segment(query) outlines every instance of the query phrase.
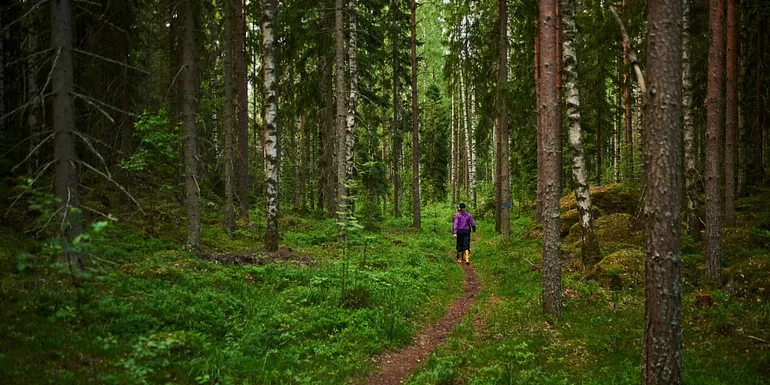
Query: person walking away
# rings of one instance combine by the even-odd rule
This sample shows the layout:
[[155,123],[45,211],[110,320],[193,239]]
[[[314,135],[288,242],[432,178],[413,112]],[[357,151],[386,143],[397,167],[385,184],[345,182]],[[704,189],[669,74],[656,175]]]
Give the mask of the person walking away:
[[466,264],[470,264],[470,241],[471,231],[476,232],[476,225],[470,213],[466,212],[466,207],[464,203],[460,203],[458,206],[458,210],[454,220],[453,235],[456,239],[457,263],[460,264],[463,262],[463,257]]

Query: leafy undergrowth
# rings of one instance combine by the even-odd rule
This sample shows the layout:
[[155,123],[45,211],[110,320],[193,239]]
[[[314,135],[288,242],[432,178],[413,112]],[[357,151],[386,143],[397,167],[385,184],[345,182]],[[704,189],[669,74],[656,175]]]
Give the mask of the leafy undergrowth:
[[46,245],[6,228],[0,228],[0,376],[2,384],[338,384],[371,371],[371,356],[385,349],[405,345],[417,329],[441,315],[449,302],[460,294],[462,275],[446,252],[453,246],[448,233],[452,208],[434,207],[435,214],[426,216],[420,234],[409,229],[409,218],[382,224],[385,231],[352,233],[347,244],[336,243],[337,226],[333,220],[309,219],[289,214],[282,217],[283,247],[291,247],[276,254],[259,253],[259,218],[254,215],[255,226],[240,229],[233,240],[227,238],[215,218],[204,218],[202,233],[205,255],[201,258],[182,250],[184,223],[179,223],[180,213],[157,208],[152,220],[124,220],[93,237],[89,261],[90,271],[75,287],[67,271],[55,268]]
[[[512,243],[502,248],[493,236],[475,248],[475,265],[484,285],[484,291],[466,319],[453,333],[445,346],[437,350],[411,378],[408,384],[536,384],[635,385],[639,383],[644,311],[644,255],[638,226],[632,226],[626,214],[607,212],[607,230],[614,230],[600,235],[611,247],[603,251],[604,265],[599,277],[585,278],[581,269],[564,269],[563,290],[566,305],[563,314],[558,320],[544,316],[541,303],[541,245],[530,225],[530,218],[519,218],[512,225]],[[703,247],[686,236],[683,240],[683,321],[685,382],[692,384],[770,384],[770,280],[770,254],[763,229],[770,222],[769,193],[761,199],[754,197],[740,202],[739,228],[727,230],[728,234],[741,234],[725,240],[725,287],[716,290],[703,284]],[[569,247],[564,256],[571,259]]]

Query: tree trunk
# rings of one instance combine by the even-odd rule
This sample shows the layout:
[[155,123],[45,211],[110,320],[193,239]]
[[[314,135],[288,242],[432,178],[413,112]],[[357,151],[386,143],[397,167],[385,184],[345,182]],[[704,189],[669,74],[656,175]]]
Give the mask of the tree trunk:
[[239,214],[240,218],[248,220],[249,199],[248,190],[249,179],[248,124],[248,86],[245,62],[245,53],[246,49],[245,40],[245,17],[242,0],[234,0],[235,6],[235,44],[234,48],[235,60],[235,70],[237,79],[238,131],[238,157],[239,161],[238,166],[238,197],[240,205]]
[[[621,114],[615,113],[614,123],[613,156],[613,163],[614,179],[615,183],[621,182],[621,125]],[[618,82],[618,86],[616,94],[616,101],[615,105],[618,112],[622,107],[622,90],[623,86],[621,82],[622,77],[621,75],[622,71],[620,65],[620,60],[619,56],[616,60],[616,65],[618,69],[617,78]]]
[[276,126],[277,114],[276,68],[275,64],[274,45],[275,40],[273,26],[276,0],[264,0],[262,14],[262,32],[264,99],[264,121],[266,178],[266,194],[267,204],[266,227],[264,239],[265,249],[270,252],[278,251],[279,245],[279,232],[278,228],[279,208],[279,178],[277,143],[278,139]]
[[762,127],[764,106],[762,92],[763,77],[762,79],[763,65],[764,41],[762,31],[757,31],[757,60],[755,72],[756,72],[756,80],[755,85],[756,95],[755,99],[756,103],[754,129],[754,145],[752,167],[754,173],[753,182],[761,185],[764,175],[762,156],[763,149],[762,142],[763,136]]
[[562,308],[560,247],[560,214],[559,199],[561,166],[559,162],[561,145],[558,141],[560,106],[558,98],[556,69],[557,65],[556,30],[556,0],[540,0],[539,8],[540,20],[540,40],[541,88],[540,92],[542,107],[543,155],[543,195],[538,198],[543,201],[543,259],[542,263],[543,285],[543,309],[546,314],[560,315]]
[[582,259],[586,266],[592,266],[600,261],[599,245],[594,226],[588,180],[588,171],[585,163],[580,120],[580,101],[579,97],[576,40],[577,30],[575,20],[576,5],[574,0],[561,0],[561,13],[564,75],[564,82],[567,95],[566,102],[569,146],[572,157],[572,177],[582,233],[581,240]]
[[[29,148],[28,173],[28,178],[38,171],[40,157],[36,149],[41,139],[41,135],[44,128],[44,122],[39,118],[38,114],[44,107],[41,102],[41,98],[36,75],[39,69],[38,60],[33,55],[38,52],[37,32],[34,28],[34,26],[30,26],[31,29],[27,39],[27,48],[28,62],[27,93],[31,99],[32,105],[30,106],[27,120],[29,131]],[[3,89],[0,89],[0,105],[4,104],[3,94]],[[2,67],[2,51],[0,48],[0,67]],[[0,106],[0,117],[4,115]],[[2,37],[0,37],[0,44],[2,44]],[[2,87],[2,82],[0,82],[0,88]],[[2,122],[0,122],[0,127],[2,127]]]
[[200,186],[198,180],[199,153],[198,146],[198,134],[196,125],[197,109],[198,66],[195,42],[195,25],[193,5],[193,0],[182,0],[180,12],[183,32],[182,39],[182,63],[183,69],[181,73],[182,98],[181,109],[182,118],[185,134],[185,177],[187,212],[188,236],[186,246],[188,250],[199,252],[201,248],[200,237]]
[[[231,238],[235,230],[234,185],[234,168],[235,164],[234,151],[234,120],[233,79],[233,12],[232,1],[224,1],[224,14],[225,18],[224,23],[224,51],[222,67],[223,67],[223,82],[225,99],[223,109],[223,114],[225,137],[225,194],[224,221],[225,231]],[[233,0],[237,3],[241,0]]]
[[720,160],[720,137],[724,122],[723,100],[724,90],[724,69],[725,63],[724,48],[724,0],[710,0],[709,12],[710,40],[708,63],[706,142],[705,186],[706,204],[706,279],[721,286],[721,264],[722,244],[721,240],[722,220],[722,204],[719,178],[721,165]]
[[683,383],[681,258],[680,245],[681,171],[682,102],[682,24],[675,22],[661,22],[665,20],[682,20],[682,0],[649,0],[647,63],[649,90],[642,98],[644,103],[645,177],[646,190],[644,198],[646,255],[645,314],[643,341],[642,376],[644,385],[676,385]]
[[737,63],[738,57],[737,6],[737,0],[727,0],[727,50],[726,71],[725,140],[725,208],[724,227],[735,227],[735,201],[736,197],[735,158],[737,115],[737,74],[738,67]]
[[[354,162],[356,131],[356,121],[358,94],[357,40],[357,13],[356,0],[350,0],[349,3],[350,12],[349,17],[349,36],[348,55],[349,61],[350,85],[347,115],[346,150],[346,168],[345,179],[347,184],[351,184],[353,180]],[[355,214],[354,200],[349,198],[347,201],[351,214]]]
[[55,163],[55,184],[56,196],[59,201],[59,211],[61,216],[63,248],[60,257],[63,262],[68,264],[70,270],[75,269],[81,272],[85,270],[85,256],[75,249],[74,240],[82,233],[82,220],[79,201],[77,159],[74,136],[75,126],[75,112],[72,96],[74,89],[72,50],[73,31],[70,0],[51,0],[52,27],[51,46],[56,58],[53,65],[51,77],[53,100],[54,157]]
[[561,195],[566,177],[566,173],[563,161],[563,152],[564,142],[563,138],[562,93],[562,56],[561,33],[560,0],[555,0],[555,10],[556,66],[556,87],[558,107],[557,122],[556,124],[558,128],[557,133],[558,150],[557,155],[557,162],[559,166],[559,170],[558,174],[559,180],[559,187],[558,194]]
[[[5,99],[5,53],[4,44],[5,36],[0,34],[0,127],[4,132],[6,131],[5,124]],[[2,17],[0,17],[0,21],[4,21]]]
[[[746,119],[746,96],[748,88],[747,68],[748,40],[748,23],[739,21],[739,35],[738,40],[744,43],[739,43],[739,51],[738,100],[737,104],[738,108],[738,121],[737,170],[737,197],[742,197],[746,195],[747,173],[747,158],[746,154],[748,149]],[[744,1],[738,11],[738,19],[745,8]]]
[[322,150],[324,159],[323,164],[325,175],[325,179],[323,187],[323,194],[328,218],[335,218],[337,210],[336,199],[336,175],[337,171],[335,167],[336,162],[335,151],[336,142],[335,139],[335,131],[333,81],[333,71],[334,65],[330,54],[325,61],[325,83],[326,87],[325,100],[325,119]]
[[[402,182],[400,169],[402,152],[402,140],[400,126],[400,101],[398,97],[399,84],[398,67],[399,56],[398,51],[399,42],[398,35],[398,31],[393,30],[392,42],[393,48],[392,52],[393,68],[393,120],[392,124],[393,136],[392,152],[393,152],[392,160],[393,164],[392,169],[394,191],[393,206],[395,219],[401,216],[400,203],[402,192]],[[394,0],[391,5],[393,8],[393,21],[394,25],[398,22],[397,15],[398,3]]]
[[347,208],[344,200],[347,195],[346,182],[345,178],[346,172],[346,135],[347,131],[346,122],[346,97],[345,70],[344,33],[343,0],[336,0],[335,17],[335,60],[336,100],[336,154],[336,171],[337,179],[336,198],[338,210],[337,215],[337,219],[340,226],[339,236],[344,237],[344,228],[341,224],[345,221]]
[[684,112],[684,156],[686,211],[687,232],[693,239],[698,240],[700,236],[701,225],[698,216],[698,178],[696,166],[696,155],[694,118],[693,113],[692,76],[690,62],[690,39],[689,26],[690,0],[683,0],[683,32],[682,36],[683,50],[682,62],[683,66],[683,99],[682,104]]
[[536,30],[534,46],[535,53],[534,58],[535,62],[534,67],[536,94],[536,131],[537,153],[537,176],[536,205],[535,222],[543,222],[543,169],[543,125],[542,121],[543,111],[543,105],[541,79],[541,39],[542,29],[539,18],[536,22]]
[[455,114],[454,88],[450,92],[450,133],[450,170],[449,168],[451,195],[451,203],[453,204],[457,202],[457,180],[456,165],[457,161],[456,152],[456,138],[455,131],[456,129]]
[[502,242],[507,242],[510,238],[510,214],[511,202],[510,179],[510,154],[507,100],[507,92],[506,87],[508,80],[508,29],[507,0],[498,0],[498,12],[500,25],[499,29],[499,47],[498,84],[499,90],[498,109],[497,150],[498,157],[496,166],[496,180],[499,193],[496,197],[496,204],[499,209],[499,218]]
[[301,117],[299,122],[300,134],[300,156],[299,179],[299,185],[298,183],[300,204],[299,207],[303,210],[305,210],[307,206],[307,179],[308,159],[308,141],[305,129],[305,118]]
[[420,158],[419,135],[418,108],[417,60],[416,49],[416,0],[411,0],[411,62],[412,100],[412,159],[413,181],[413,226],[417,229],[421,229],[420,194],[420,185],[419,162]]
[[[471,150],[469,123],[470,119],[467,102],[468,100],[467,96],[468,92],[464,75],[465,71],[461,68],[460,72],[461,94],[461,103],[463,115],[463,128],[462,132],[464,139],[464,161],[462,165],[465,177],[468,182],[466,185],[466,196],[468,193],[468,187],[470,183],[470,174],[471,166],[470,168]],[[461,61],[461,66],[464,65]]]
[[[624,143],[625,149],[624,154],[625,174],[625,179],[628,180],[632,178],[634,170],[633,151],[633,138],[632,115],[631,106],[632,102],[631,97],[631,75],[629,65],[629,47],[624,43],[623,48],[624,68],[625,68],[623,77],[624,87],[623,100],[624,98]],[[626,0],[622,0],[622,6],[625,13],[626,10]]]

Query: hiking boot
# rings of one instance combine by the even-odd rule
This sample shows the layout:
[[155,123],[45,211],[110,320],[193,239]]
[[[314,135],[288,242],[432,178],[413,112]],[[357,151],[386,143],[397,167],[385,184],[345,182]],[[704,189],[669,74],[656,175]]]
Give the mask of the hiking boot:
[[465,260],[465,264],[468,265],[470,264],[470,252],[471,251],[467,250],[464,252]]
[[458,264],[462,264],[463,259],[462,256],[463,255],[462,252],[457,252],[457,256],[456,261]]

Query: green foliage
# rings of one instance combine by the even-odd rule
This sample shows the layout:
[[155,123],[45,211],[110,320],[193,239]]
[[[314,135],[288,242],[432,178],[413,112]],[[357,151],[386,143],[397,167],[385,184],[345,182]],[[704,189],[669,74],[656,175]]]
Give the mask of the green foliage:
[[161,109],[156,112],[144,112],[134,125],[134,135],[139,144],[135,152],[130,156],[121,160],[119,164],[120,168],[132,173],[141,173],[145,175],[152,175],[156,181],[163,183],[165,188],[171,188],[166,183],[175,180],[179,172],[179,161],[182,130],[179,124],[171,124],[166,109]]

